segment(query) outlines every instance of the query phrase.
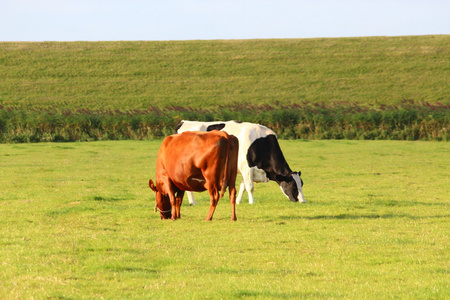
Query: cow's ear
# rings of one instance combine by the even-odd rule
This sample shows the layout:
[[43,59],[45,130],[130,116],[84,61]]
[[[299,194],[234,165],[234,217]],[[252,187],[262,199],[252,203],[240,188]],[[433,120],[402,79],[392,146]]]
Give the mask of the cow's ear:
[[301,171],[299,171],[297,172],[300,177],[301,175]]
[[149,181],[149,186],[154,192],[158,192],[157,191],[156,187],[151,179]]

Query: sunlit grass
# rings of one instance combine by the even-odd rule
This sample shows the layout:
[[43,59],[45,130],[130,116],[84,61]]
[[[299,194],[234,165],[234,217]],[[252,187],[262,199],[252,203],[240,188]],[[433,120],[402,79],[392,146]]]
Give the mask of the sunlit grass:
[[448,179],[450,160],[448,143],[427,142],[357,141],[281,141],[281,146],[292,169],[301,170],[307,204],[290,203],[275,183],[256,184],[255,194],[256,205],[249,205],[246,198],[237,208],[238,222],[229,222],[230,206],[227,197],[220,200],[212,222],[203,222],[209,205],[206,193],[196,194],[198,206],[183,205],[181,219],[174,222],[161,220],[153,211],[154,197],[147,185],[148,178],[154,178],[156,155],[160,141],[141,141],[84,143],[7,145],[0,146],[0,227],[0,298],[150,298],[154,299],[181,298],[279,298],[422,299],[427,298],[444,299],[449,297],[449,192]]
[[450,36],[446,35],[436,36],[388,37],[377,37],[310,39],[212,41],[122,42],[88,42],[0,43],[0,105],[24,108],[31,106],[44,108],[53,107],[72,109],[146,109],[152,106],[166,107],[171,105],[200,108],[241,103],[252,104],[273,104],[349,102],[367,105],[394,105],[407,98],[416,102],[449,103],[448,68]]

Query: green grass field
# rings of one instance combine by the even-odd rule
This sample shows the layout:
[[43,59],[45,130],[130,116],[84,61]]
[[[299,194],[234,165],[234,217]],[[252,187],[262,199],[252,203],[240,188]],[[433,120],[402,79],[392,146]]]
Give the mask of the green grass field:
[[75,143],[8,144],[0,146],[0,227],[0,299],[175,299],[261,299],[265,298],[286,299],[318,298],[367,299],[448,299],[450,295],[449,208],[450,144],[440,142],[349,141],[279,141],[292,170],[302,170],[307,204],[290,203],[275,183],[257,184],[255,191],[256,205],[244,203],[237,207],[237,222],[230,222],[230,205],[226,197],[220,201],[212,222],[204,222],[209,203],[206,193],[197,194],[198,207],[182,206],[182,220],[164,222],[153,212],[154,197],[147,185],[148,178],[154,178],[156,155],[161,141],[112,141],[107,142]]
[[435,36],[387,37],[267,40],[183,41],[151,42],[47,42],[43,43],[1,42],[0,48],[0,106],[24,109],[120,109],[147,109],[151,106],[163,107],[176,106],[199,108],[241,104],[275,105],[286,104],[343,102],[377,106],[397,104],[406,99],[416,102],[440,103],[449,104],[450,87],[448,83],[450,68],[450,35]]

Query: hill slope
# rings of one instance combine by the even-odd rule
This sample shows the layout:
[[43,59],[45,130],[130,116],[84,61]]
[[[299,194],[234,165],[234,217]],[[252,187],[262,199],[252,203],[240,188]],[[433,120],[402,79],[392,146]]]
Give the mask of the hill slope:
[[450,103],[450,86],[448,82],[450,71],[450,35],[438,36],[386,37],[323,39],[253,40],[140,42],[82,42],[0,43],[0,106],[23,108],[32,106],[43,107],[105,109],[146,109],[150,106],[164,107],[172,105],[196,107],[209,107],[240,103],[264,105],[278,103],[284,104],[346,102],[375,105],[386,104],[395,104],[407,98],[416,102]]

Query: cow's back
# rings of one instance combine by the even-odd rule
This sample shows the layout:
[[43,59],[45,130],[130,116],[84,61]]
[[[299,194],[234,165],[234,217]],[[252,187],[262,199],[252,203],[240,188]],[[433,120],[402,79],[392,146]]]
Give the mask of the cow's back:
[[227,121],[229,122],[223,122],[226,124],[222,130],[227,132],[229,134],[233,135],[237,137],[240,143],[240,149],[243,151],[242,154],[246,155],[247,150],[254,141],[260,138],[263,138],[269,135],[276,135],[273,131],[266,127],[262,125],[244,122]]
[[188,131],[196,131],[198,130],[203,131],[216,129],[227,132],[229,135],[233,135],[237,137],[239,141],[239,161],[245,161],[248,149],[256,139],[267,137],[269,135],[277,136],[272,130],[262,125],[246,122],[228,121],[206,122],[188,121],[184,120],[177,126],[176,131],[180,133]]

